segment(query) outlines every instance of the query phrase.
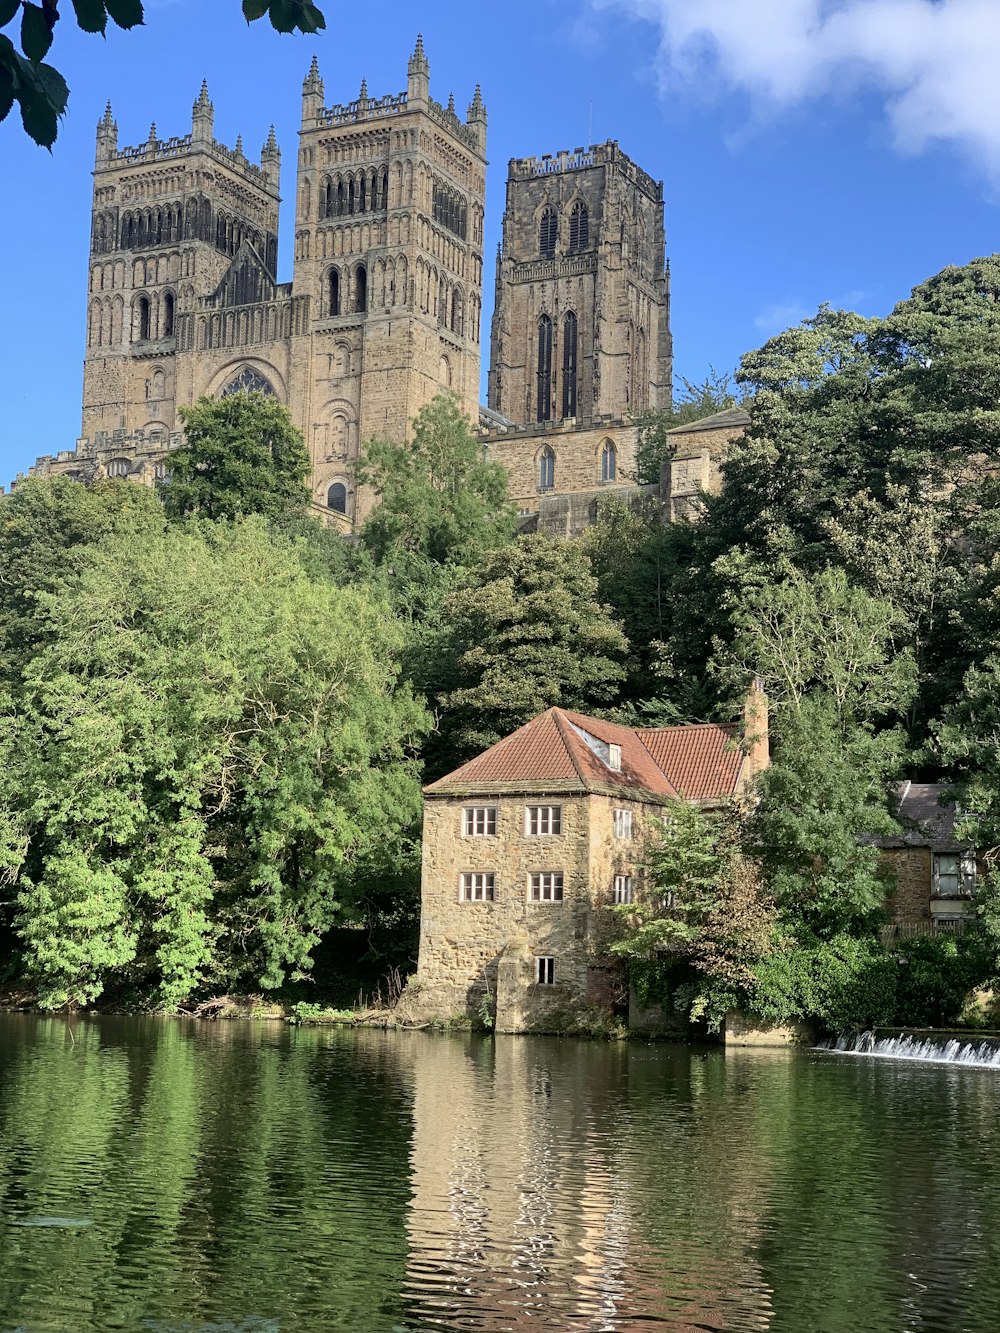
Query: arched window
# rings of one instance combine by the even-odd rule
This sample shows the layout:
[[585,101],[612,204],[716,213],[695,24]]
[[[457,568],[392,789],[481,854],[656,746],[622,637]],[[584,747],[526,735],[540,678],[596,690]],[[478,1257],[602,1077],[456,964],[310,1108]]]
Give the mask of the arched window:
[[140,341],[149,339],[150,333],[150,302],[147,296],[141,296],[138,302],[138,322],[137,337]]
[[554,488],[555,463],[555,456],[551,447],[545,446],[539,458],[539,490],[550,490]]
[[344,187],[342,179],[338,178],[336,190],[336,215],[343,215],[345,210],[344,193]]
[[338,269],[332,269],[329,278],[329,312],[332,317],[341,313],[340,300],[340,275]]
[[329,509],[337,513],[346,514],[347,508],[347,490],[345,485],[339,481],[330,486],[327,498],[327,504]]
[[155,481],[162,482],[166,482],[169,478],[168,468],[166,462],[159,462],[154,465],[153,473]]
[[562,378],[563,382],[562,405],[562,418],[576,418],[577,411],[577,319],[573,311],[566,313],[563,326],[563,357]]
[[552,357],[552,322],[549,316],[543,315],[539,321],[538,328],[537,393],[537,420],[544,421],[551,419],[552,410],[551,397]]
[[569,250],[573,252],[585,249],[589,241],[589,217],[587,207],[582,201],[578,201],[573,207],[570,219],[570,227]]
[[451,367],[447,356],[441,355],[439,362],[439,383],[445,388],[450,389],[452,386]]
[[554,257],[558,230],[558,221],[556,211],[551,208],[546,208],[543,212],[540,220],[539,241],[539,251],[542,258],[549,258]]
[[601,482],[612,482],[616,480],[617,468],[617,452],[614,443],[609,439],[604,442],[601,453]]
[[223,398],[242,392],[259,392],[271,397],[277,397],[272,385],[263,374],[251,366],[244,366],[240,372],[223,388],[219,396]]
[[450,327],[452,332],[458,334],[462,332],[461,326],[462,318],[462,308],[461,299],[458,290],[454,289],[452,293],[451,304],[451,312]]
[[131,460],[124,458],[118,458],[110,461],[107,466],[107,473],[108,477],[117,478],[123,478],[128,476],[131,468]]
[[162,370],[158,369],[153,373],[150,386],[150,398],[154,400],[161,400],[165,395],[165,390],[166,384],[165,375]]
[[367,308],[367,273],[364,265],[359,265],[355,273],[355,302],[354,304],[356,312],[364,312]]
[[164,294],[163,313],[163,320],[162,337],[173,337],[174,331],[175,298],[173,294],[169,291]]

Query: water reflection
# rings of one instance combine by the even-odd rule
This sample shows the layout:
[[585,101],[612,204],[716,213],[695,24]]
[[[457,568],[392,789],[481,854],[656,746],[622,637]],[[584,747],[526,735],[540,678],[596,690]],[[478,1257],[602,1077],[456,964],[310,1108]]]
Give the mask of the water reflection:
[[992,1071],[869,1064],[820,1055],[696,1052],[671,1047],[315,1030],[142,1019],[73,1023],[0,1014],[0,1333],[102,1333],[106,1330],[153,1330],[157,1333],[378,1333],[403,1330],[770,1330],[774,1333],[851,1333],[855,1330],[991,1333],[1000,1323],[996,1214],[1000,1198],[999,1082]]

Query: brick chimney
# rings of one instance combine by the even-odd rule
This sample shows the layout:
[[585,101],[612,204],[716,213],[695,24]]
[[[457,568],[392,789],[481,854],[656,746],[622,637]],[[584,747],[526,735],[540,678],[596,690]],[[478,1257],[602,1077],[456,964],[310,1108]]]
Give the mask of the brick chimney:
[[751,684],[744,703],[744,723],[743,746],[747,756],[747,776],[750,780],[769,766],[769,737],[768,702],[760,680],[756,677]]

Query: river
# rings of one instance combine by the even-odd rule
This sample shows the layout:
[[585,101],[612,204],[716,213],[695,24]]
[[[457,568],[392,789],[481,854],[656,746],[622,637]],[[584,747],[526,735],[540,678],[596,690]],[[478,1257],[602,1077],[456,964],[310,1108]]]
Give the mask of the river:
[[997,1332],[1000,1317],[1000,1071],[847,1057],[817,1052],[728,1052],[649,1044],[289,1028],[280,1025],[107,1018],[71,1021],[0,1013],[0,1333],[330,1333],[394,1333],[400,1330],[770,1330],[774,1333]]

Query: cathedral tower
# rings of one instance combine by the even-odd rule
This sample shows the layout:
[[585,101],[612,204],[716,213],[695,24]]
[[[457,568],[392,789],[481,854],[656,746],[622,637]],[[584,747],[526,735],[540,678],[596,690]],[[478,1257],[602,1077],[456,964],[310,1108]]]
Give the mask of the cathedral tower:
[[429,96],[429,63],[419,37],[409,62],[406,92],[372,98],[363,80],[356,101],[324,107],[324,85],[315,59],[304,84],[296,210],[294,292],[308,299],[311,315],[312,357],[292,356],[296,375],[308,376],[310,382],[292,386],[292,395],[310,403],[305,429],[312,456],[316,502],[345,504],[348,517],[362,518],[372,498],[354,493],[353,468],[361,443],[375,435],[404,441],[415,413],[440,391],[452,390],[475,421],[478,402],[485,166],[486,113],[478,86],[463,121],[450,97],[446,106]]
[[260,298],[259,289],[274,286],[277,252],[279,151],[271,136],[258,166],[246,159],[241,141],[231,150],[213,138],[214,109],[204,84],[193,108],[191,133],[160,140],[154,123],[144,144],[120,149],[110,103],[98,127],[94,187],[82,435],[96,441],[104,454],[121,444],[112,475],[129,475],[141,471],[148,441],[162,449],[176,425],[176,406],[193,400],[203,389],[194,370],[197,330],[198,314],[235,267],[253,273],[244,280]]
[[672,374],[669,323],[669,278],[666,265],[662,188],[611,141],[584,149],[509,162],[502,245],[498,253],[489,381],[489,407],[517,425],[599,417],[626,418],[649,408],[670,407]]

